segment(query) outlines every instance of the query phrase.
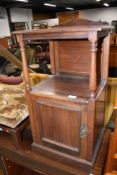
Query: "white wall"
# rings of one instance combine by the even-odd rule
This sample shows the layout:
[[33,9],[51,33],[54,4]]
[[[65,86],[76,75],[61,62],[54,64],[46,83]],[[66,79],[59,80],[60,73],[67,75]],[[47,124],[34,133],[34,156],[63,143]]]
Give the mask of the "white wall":
[[[33,19],[32,11],[31,9],[13,8],[10,10],[11,16],[11,21],[14,22],[28,22],[29,27],[31,30],[31,22]],[[3,37],[10,36],[10,32],[8,20],[7,13],[5,9],[3,9],[4,15],[4,19],[0,19],[0,37]]]
[[117,20],[117,7],[110,7],[108,8],[101,8],[95,9],[81,10],[79,12],[80,18],[84,18],[95,21],[101,20],[102,21],[106,21],[110,23],[110,25],[112,20]]
[[11,21],[14,22],[28,22],[29,27],[31,30],[31,22],[33,19],[32,10],[31,9],[19,8],[13,8],[10,10],[11,16]]
[[[91,20],[97,21],[98,20],[106,21],[110,23],[111,23],[112,20],[117,20],[117,7],[110,7],[108,8],[91,9],[87,10],[81,10],[79,11],[80,17],[81,18],[85,18]],[[31,22],[33,19],[32,11],[31,9],[17,8],[12,8],[11,11],[11,16],[12,22],[28,22],[30,29],[31,27]],[[8,21],[6,10],[4,8],[4,19],[0,19],[0,37],[9,36],[10,36],[10,33]],[[52,23],[56,21],[51,21]]]
[[0,37],[3,37],[10,36],[10,32],[8,20],[7,13],[5,9],[3,9],[4,17],[3,19],[0,19]]

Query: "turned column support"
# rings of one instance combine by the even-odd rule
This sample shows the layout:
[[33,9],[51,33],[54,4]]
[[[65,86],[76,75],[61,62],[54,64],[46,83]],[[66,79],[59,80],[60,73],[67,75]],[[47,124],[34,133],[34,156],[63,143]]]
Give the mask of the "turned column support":
[[94,31],[94,32],[89,33],[89,37],[88,38],[91,43],[91,51],[90,49],[91,53],[91,62],[90,73],[89,88],[91,91],[91,96],[94,97],[95,96],[95,92],[97,88],[97,78],[96,63],[96,59],[97,45],[97,32]]
[[21,52],[22,60],[23,71],[23,75],[25,83],[25,87],[28,92],[30,89],[30,80],[29,76],[28,67],[26,55],[26,50],[24,40],[21,38],[23,38],[22,35],[18,35],[17,37],[18,43],[19,43]]

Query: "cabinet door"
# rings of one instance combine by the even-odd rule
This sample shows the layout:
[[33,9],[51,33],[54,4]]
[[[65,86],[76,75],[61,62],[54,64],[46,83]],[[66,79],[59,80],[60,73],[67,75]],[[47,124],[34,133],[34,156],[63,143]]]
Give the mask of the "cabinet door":
[[39,132],[40,138],[38,145],[39,144],[40,144],[45,147],[47,147],[64,152],[71,154],[78,154],[80,149],[80,127],[81,123],[80,122],[81,114],[80,107],[75,108],[59,104],[50,104],[42,103],[39,101],[38,100],[36,104],[37,112],[37,116],[36,116],[38,119],[39,128],[40,134]]

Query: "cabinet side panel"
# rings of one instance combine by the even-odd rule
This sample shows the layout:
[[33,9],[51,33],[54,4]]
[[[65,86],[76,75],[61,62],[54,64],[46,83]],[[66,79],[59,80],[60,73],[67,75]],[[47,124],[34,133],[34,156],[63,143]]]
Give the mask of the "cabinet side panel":
[[106,87],[101,91],[100,95],[96,101],[95,115],[95,119],[94,132],[94,144],[95,146],[97,142],[101,133],[102,129],[104,126],[104,117],[107,117],[103,115],[105,114],[105,99],[106,91]]

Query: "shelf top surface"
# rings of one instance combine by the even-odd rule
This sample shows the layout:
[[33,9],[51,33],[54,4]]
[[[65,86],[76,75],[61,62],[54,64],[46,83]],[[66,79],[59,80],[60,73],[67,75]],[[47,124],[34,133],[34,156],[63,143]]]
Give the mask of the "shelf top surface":
[[[77,102],[88,103],[88,102],[91,98],[91,91],[89,89],[89,80],[88,78],[78,77],[79,78],[75,77],[61,76],[53,76],[41,82],[37,85],[32,88],[31,93],[32,94],[34,94],[38,96],[50,97],[56,99],[63,99],[67,101],[73,101]],[[96,97],[101,89],[101,85],[98,85],[97,91],[96,93]]]

